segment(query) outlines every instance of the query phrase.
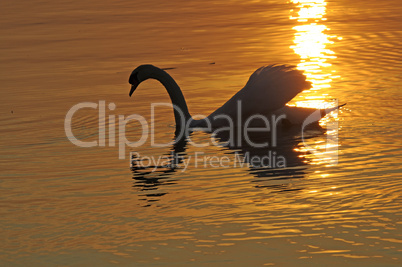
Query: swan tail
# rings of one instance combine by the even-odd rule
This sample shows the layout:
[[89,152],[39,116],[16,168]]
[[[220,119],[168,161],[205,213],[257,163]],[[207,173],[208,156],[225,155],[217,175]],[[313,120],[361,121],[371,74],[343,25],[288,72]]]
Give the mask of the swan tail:
[[321,118],[322,117],[323,117],[331,112],[335,110],[337,110],[341,107],[345,106],[347,104],[345,103],[341,105],[339,105],[335,107],[324,109],[320,109]]

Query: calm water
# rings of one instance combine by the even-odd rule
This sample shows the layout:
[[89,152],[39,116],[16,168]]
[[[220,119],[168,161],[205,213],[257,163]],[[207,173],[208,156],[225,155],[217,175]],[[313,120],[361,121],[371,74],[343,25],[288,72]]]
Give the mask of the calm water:
[[[61,266],[116,265],[137,266],[148,265],[185,266],[189,265],[290,266],[400,266],[402,253],[401,222],[402,159],[401,94],[402,5],[396,0],[374,1],[200,1],[85,1],[60,1],[56,4],[46,1],[3,1],[0,15],[1,87],[2,104],[0,108],[1,150],[0,209],[1,221],[0,264],[6,266]],[[209,114],[243,86],[252,72],[260,66],[274,63],[298,65],[313,83],[313,89],[299,95],[291,104],[303,106],[315,106],[335,99],[348,104],[334,117],[325,120],[339,125],[338,164],[328,161],[320,146],[330,132],[315,132],[304,144],[298,135],[286,139],[277,152],[287,158],[289,167],[284,169],[259,168],[251,165],[220,168],[202,164],[193,157],[197,153],[203,157],[245,155],[247,148],[230,148],[219,145],[153,148],[149,141],[137,148],[126,148],[125,159],[119,159],[118,146],[110,146],[107,134],[106,147],[79,148],[66,139],[64,120],[69,109],[79,102],[115,103],[115,110],[106,109],[106,116],[138,114],[149,120],[151,103],[170,101],[165,91],[156,81],[147,81],[129,98],[128,77],[133,68],[145,62],[167,69],[182,88],[192,114]],[[151,172],[152,168],[130,171],[129,151],[156,157],[176,151],[189,166]],[[80,140],[91,141],[98,139],[98,110],[86,108],[79,111],[72,117],[73,132]],[[174,120],[170,109],[157,109],[156,142],[168,142],[173,138]],[[127,127],[127,138],[134,141],[140,138],[140,124],[132,122]],[[210,134],[196,131],[191,138],[197,142],[210,141]],[[252,150],[255,155],[268,152]]]

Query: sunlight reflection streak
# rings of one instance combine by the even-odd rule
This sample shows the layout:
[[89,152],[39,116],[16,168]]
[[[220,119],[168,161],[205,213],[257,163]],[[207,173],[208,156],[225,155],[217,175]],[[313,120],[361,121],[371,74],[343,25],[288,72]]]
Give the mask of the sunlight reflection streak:
[[[292,0],[291,2],[296,5],[297,9],[290,11],[290,20],[296,20],[298,24],[292,28],[296,31],[294,37],[294,45],[290,46],[300,57],[300,61],[297,65],[298,69],[303,71],[307,78],[312,84],[312,88],[298,95],[290,104],[294,106],[317,108],[322,108],[324,104],[330,103],[331,98],[327,91],[331,87],[331,83],[334,79],[339,78],[330,61],[336,58],[335,52],[328,47],[334,43],[334,37],[341,41],[342,37],[333,36],[326,34],[330,29],[324,24],[326,12],[327,4],[324,0]],[[311,164],[322,164],[331,165],[331,153],[337,153],[338,144],[337,139],[337,131],[326,131],[327,140],[335,140],[337,142],[325,142],[321,140],[311,140],[307,146],[300,148],[300,151],[310,152],[304,156]],[[321,126],[337,122],[337,112],[333,112],[328,116],[324,117],[320,122]]]

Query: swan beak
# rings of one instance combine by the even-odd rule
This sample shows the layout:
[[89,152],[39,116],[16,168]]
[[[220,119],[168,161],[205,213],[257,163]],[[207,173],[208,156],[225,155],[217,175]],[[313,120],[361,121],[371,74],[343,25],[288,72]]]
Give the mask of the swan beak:
[[138,83],[134,84],[133,84],[129,93],[130,98],[131,96],[137,87],[138,85]]

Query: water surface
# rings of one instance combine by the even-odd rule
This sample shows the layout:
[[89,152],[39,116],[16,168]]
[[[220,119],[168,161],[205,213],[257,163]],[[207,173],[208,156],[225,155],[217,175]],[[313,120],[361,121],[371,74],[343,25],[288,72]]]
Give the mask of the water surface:
[[[2,3],[0,22],[2,60],[0,64],[2,104],[0,108],[1,148],[0,210],[1,222],[0,262],[4,265],[63,265],[74,266],[95,265],[211,265],[340,266],[398,266],[401,258],[401,119],[401,61],[402,37],[399,1],[168,1],[84,1],[23,1]],[[304,144],[299,135],[289,136],[277,150],[278,155],[286,155],[288,168],[272,169],[249,165],[240,165],[221,168],[202,164],[204,158],[244,155],[248,149],[210,145],[200,148],[191,145],[159,148],[152,147],[149,140],[139,148],[127,148],[124,159],[119,159],[118,145],[111,146],[107,139],[104,147],[81,148],[74,145],[65,137],[64,120],[69,109],[77,103],[106,101],[106,116],[138,114],[149,120],[151,102],[169,102],[168,96],[158,82],[147,81],[129,98],[128,78],[133,68],[146,62],[167,69],[182,88],[192,114],[208,114],[220,106],[245,84],[250,74],[260,66],[276,63],[297,65],[313,84],[312,90],[303,92],[289,104],[315,107],[335,99],[347,104],[337,115],[321,122],[338,124],[337,165],[321,156],[322,144],[329,132],[314,132]],[[128,156],[129,151],[145,156],[169,155],[175,150],[189,165],[152,172],[151,168],[131,171]],[[82,109],[73,117],[73,133],[82,140],[91,141],[98,139],[98,110]],[[168,108],[156,111],[156,142],[167,142],[173,139],[174,117]],[[131,123],[127,128],[127,137],[134,141],[140,138],[139,124]],[[191,137],[197,142],[210,142],[210,134],[196,131]],[[263,150],[250,150],[255,154],[268,153]],[[107,109],[110,103],[115,103],[115,110]]]

